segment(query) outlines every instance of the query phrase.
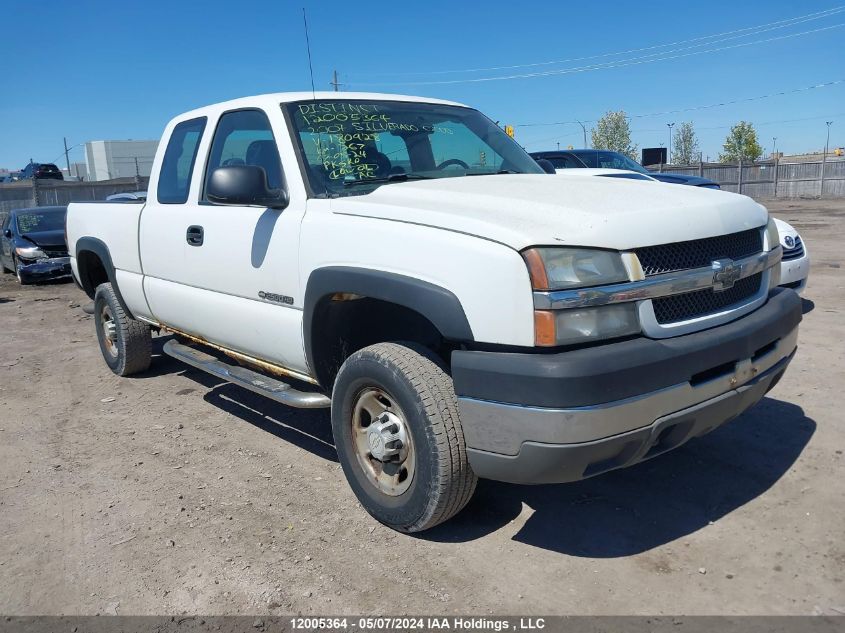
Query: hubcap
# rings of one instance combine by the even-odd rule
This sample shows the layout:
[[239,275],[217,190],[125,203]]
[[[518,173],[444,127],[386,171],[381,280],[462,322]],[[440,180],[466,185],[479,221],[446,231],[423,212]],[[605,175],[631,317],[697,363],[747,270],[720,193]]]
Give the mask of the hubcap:
[[105,346],[109,354],[113,357],[118,357],[116,326],[113,315],[109,307],[106,303],[100,311],[100,322],[104,336]]
[[409,487],[413,478],[415,463],[415,454],[403,413],[391,396],[382,390],[370,387],[361,391],[358,395],[353,408],[352,423],[352,438],[357,460],[368,480],[380,491],[391,496],[402,495]]

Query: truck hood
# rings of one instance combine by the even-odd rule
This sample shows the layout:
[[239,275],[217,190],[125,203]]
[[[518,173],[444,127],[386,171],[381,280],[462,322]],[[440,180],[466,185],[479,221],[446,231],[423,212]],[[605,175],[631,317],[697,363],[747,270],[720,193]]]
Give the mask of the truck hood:
[[768,217],[766,209],[749,198],[724,191],[675,186],[656,182],[586,176],[555,177],[545,174],[503,174],[471,177],[456,177],[385,184],[369,194],[333,199],[331,206],[333,213],[411,223],[464,233],[503,243],[517,250],[536,245],[560,245],[589,246],[622,250],[645,246],[697,239],[731,233],[765,225]]

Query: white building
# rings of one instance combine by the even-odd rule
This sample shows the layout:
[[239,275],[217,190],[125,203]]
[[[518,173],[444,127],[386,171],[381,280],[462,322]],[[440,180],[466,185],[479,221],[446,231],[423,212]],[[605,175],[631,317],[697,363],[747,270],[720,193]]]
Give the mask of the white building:
[[85,155],[88,181],[95,181],[126,177],[133,177],[137,174],[147,177],[150,175],[153,160],[158,143],[156,140],[144,141],[127,140],[123,141],[115,140],[111,141],[92,141],[85,143]]

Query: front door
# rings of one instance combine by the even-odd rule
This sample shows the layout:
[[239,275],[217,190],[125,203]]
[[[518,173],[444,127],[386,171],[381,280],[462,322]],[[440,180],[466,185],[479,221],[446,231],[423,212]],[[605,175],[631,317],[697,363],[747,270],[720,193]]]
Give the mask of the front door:
[[[264,168],[270,188],[284,187],[284,176],[274,134],[267,114],[258,108],[222,113],[211,138],[207,129],[203,140],[193,147],[178,135],[178,124],[171,135],[173,153],[169,161],[170,143],[162,163],[157,196],[144,209],[141,222],[140,244],[146,295],[156,320],[223,346],[300,371],[305,371],[301,337],[301,310],[292,304],[301,304],[297,266],[300,223],[305,210],[304,199],[294,200],[283,210],[246,206],[224,206],[209,202],[205,194],[205,185],[213,169],[229,165],[256,165]],[[174,181],[177,201],[187,196],[183,203],[170,203],[169,192]],[[185,186],[183,176],[192,173]]]

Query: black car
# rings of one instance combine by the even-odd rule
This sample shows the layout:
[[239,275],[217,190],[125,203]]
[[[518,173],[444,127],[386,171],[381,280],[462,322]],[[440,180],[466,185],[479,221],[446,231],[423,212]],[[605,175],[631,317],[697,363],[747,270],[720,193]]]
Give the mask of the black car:
[[545,159],[552,163],[556,169],[573,168],[598,168],[621,169],[633,171],[645,174],[659,181],[674,184],[681,184],[714,189],[720,189],[718,183],[708,179],[684,174],[651,172],[635,161],[621,153],[607,150],[579,149],[577,150],[569,150],[534,152],[530,154],[534,159]]
[[11,210],[0,225],[0,265],[4,272],[8,271],[16,274],[21,285],[51,279],[70,277],[71,269],[65,235],[65,222],[67,207],[63,206]]
[[46,179],[65,180],[60,170],[55,164],[45,163],[29,163],[21,172],[21,179]]

